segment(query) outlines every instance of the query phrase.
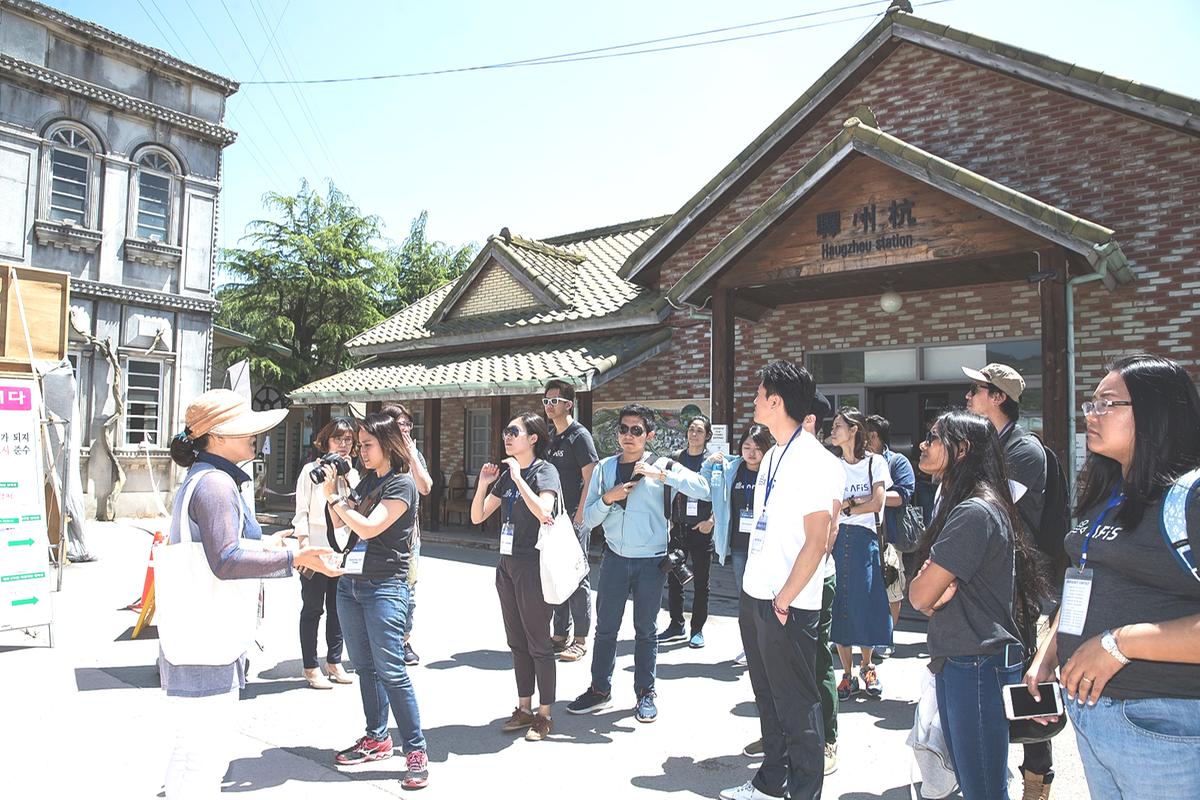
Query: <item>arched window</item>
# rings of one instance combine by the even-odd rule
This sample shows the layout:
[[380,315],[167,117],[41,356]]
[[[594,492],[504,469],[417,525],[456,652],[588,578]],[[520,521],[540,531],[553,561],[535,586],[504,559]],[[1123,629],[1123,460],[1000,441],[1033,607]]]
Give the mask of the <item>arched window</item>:
[[160,151],[150,150],[138,159],[138,168],[136,237],[167,243],[171,242],[172,180],[179,171],[173,161]]
[[51,146],[50,159],[51,183],[49,198],[49,219],[68,222],[83,226],[87,226],[89,214],[92,158],[96,149],[93,139],[74,127],[61,127],[51,133],[49,138]]

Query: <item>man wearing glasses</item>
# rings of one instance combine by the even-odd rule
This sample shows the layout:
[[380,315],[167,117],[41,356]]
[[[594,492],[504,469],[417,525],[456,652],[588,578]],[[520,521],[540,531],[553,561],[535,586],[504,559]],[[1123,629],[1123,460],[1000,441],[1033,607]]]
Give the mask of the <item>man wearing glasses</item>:
[[[1037,438],[1018,424],[1020,410],[1018,401],[1025,388],[1024,378],[1012,367],[992,362],[980,370],[962,367],[964,374],[974,382],[966,393],[967,410],[988,418],[998,432],[1004,454],[1005,466],[1017,511],[1027,531],[1035,542],[1041,543],[1040,527],[1044,509],[1047,480],[1047,461],[1044,448]],[[1024,758],[1021,770],[1026,788],[1025,796],[1048,797],[1053,776],[1051,742],[1047,741],[1024,745]]]
[[[584,553],[588,553],[590,528],[583,523],[583,503],[598,457],[591,433],[573,417],[575,390],[569,382],[555,379],[546,384],[542,401],[546,416],[552,426],[547,459],[557,469],[562,488],[564,505],[571,518]],[[587,575],[570,599],[554,609],[551,643],[560,660],[573,663],[587,654],[586,643],[591,624],[590,593],[589,579]],[[567,645],[568,628],[573,619],[574,640]]]
[[632,595],[635,636],[634,690],[638,699],[634,714],[639,722],[650,723],[657,718],[655,679],[657,649],[656,620],[661,604],[666,575],[661,566],[668,548],[668,520],[665,512],[672,490],[700,500],[709,500],[709,486],[701,476],[646,450],[648,441],[654,438],[654,413],[643,405],[629,404],[619,412],[618,438],[621,453],[602,460],[592,474],[584,507],[584,524],[589,528],[603,526],[606,544],[598,581],[596,599],[596,626],[591,682],[587,690],[566,707],[571,714],[596,713],[611,706],[611,682],[615,659],[617,637],[627,599]]

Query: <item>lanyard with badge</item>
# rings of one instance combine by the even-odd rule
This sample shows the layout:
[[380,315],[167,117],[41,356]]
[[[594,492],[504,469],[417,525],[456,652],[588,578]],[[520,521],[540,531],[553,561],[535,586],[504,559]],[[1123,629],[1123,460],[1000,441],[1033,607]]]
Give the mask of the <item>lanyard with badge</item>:
[[1069,570],[1064,580],[1063,596],[1059,618],[1058,631],[1070,635],[1082,635],[1089,605],[1093,576],[1092,569],[1087,567],[1089,541],[1096,535],[1109,513],[1120,505],[1126,497],[1118,488],[1113,491],[1107,504],[1099,514],[1084,537],[1081,547],[1081,556],[1078,570]]
[[768,465],[762,510],[752,532],[749,548],[749,553],[757,553],[761,551],[765,541],[767,530],[767,516],[769,500],[774,484],[776,476],[789,448],[796,438],[803,430],[802,426],[797,428],[779,456],[779,465],[775,465],[775,454],[772,452],[772,460]]
[[513,510],[516,498],[510,495],[518,491],[514,482],[512,487],[506,491],[503,500],[505,508],[500,529],[500,555],[512,556],[515,534],[515,527],[512,521]]
[[[352,533],[349,550],[343,554],[342,567],[346,575],[361,575],[364,569],[365,559],[367,552],[367,541],[359,539]],[[390,476],[390,472],[378,480],[377,485],[358,502],[358,512],[364,517],[369,516],[380,502],[385,483]]]
[[[748,491],[743,488],[743,507],[739,510],[738,533],[743,534],[751,534],[754,528],[753,511],[753,483],[751,483]],[[745,487],[748,480],[750,472],[743,463],[739,468],[739,475],[734,477],[736,482],[743,473],[745,477],[741,477],[743,487]]]

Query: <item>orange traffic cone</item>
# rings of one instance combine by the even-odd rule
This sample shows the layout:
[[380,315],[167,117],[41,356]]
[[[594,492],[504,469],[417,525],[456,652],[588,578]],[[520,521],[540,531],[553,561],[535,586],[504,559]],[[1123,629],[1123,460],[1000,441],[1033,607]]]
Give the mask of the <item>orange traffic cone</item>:
[[150,553],[144,581],[143,590],[139,599],[126,607],[127,610],[136,611],[141,611],[144,607],[152,592],[154,579],[154,548],[166,541],[166,538],[161,531],[156,531],[154,537]]

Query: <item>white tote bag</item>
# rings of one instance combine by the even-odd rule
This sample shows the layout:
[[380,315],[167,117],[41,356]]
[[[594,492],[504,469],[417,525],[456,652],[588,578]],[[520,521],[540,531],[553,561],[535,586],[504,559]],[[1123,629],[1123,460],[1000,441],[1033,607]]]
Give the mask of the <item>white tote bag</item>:
[[[221,580],[213,572],[206,558],[202,542],[193,538],[188,511],[193,491],[201,480],[218,470],[206,470],[188,482],[175,513],[180,534],[179,543],[159,545],[155,553],[155,603],[160,646],[168,662],[175,665],[224,665],[232,663],[247,650],[256,632],[259,581],[250,579]],[[239,537],[245,529],[244,507],[239,503]],[[243,538],[239,544],[245,548],[261,547],[261,543]]]
[[570,518],[561,510],[552,523],[541,527],[536,547],[540,552],[539,561],[542,590],[544,599],[548,604],[556,606],[566,602],[576,590],[589,571],[590,565],[580,545]]

